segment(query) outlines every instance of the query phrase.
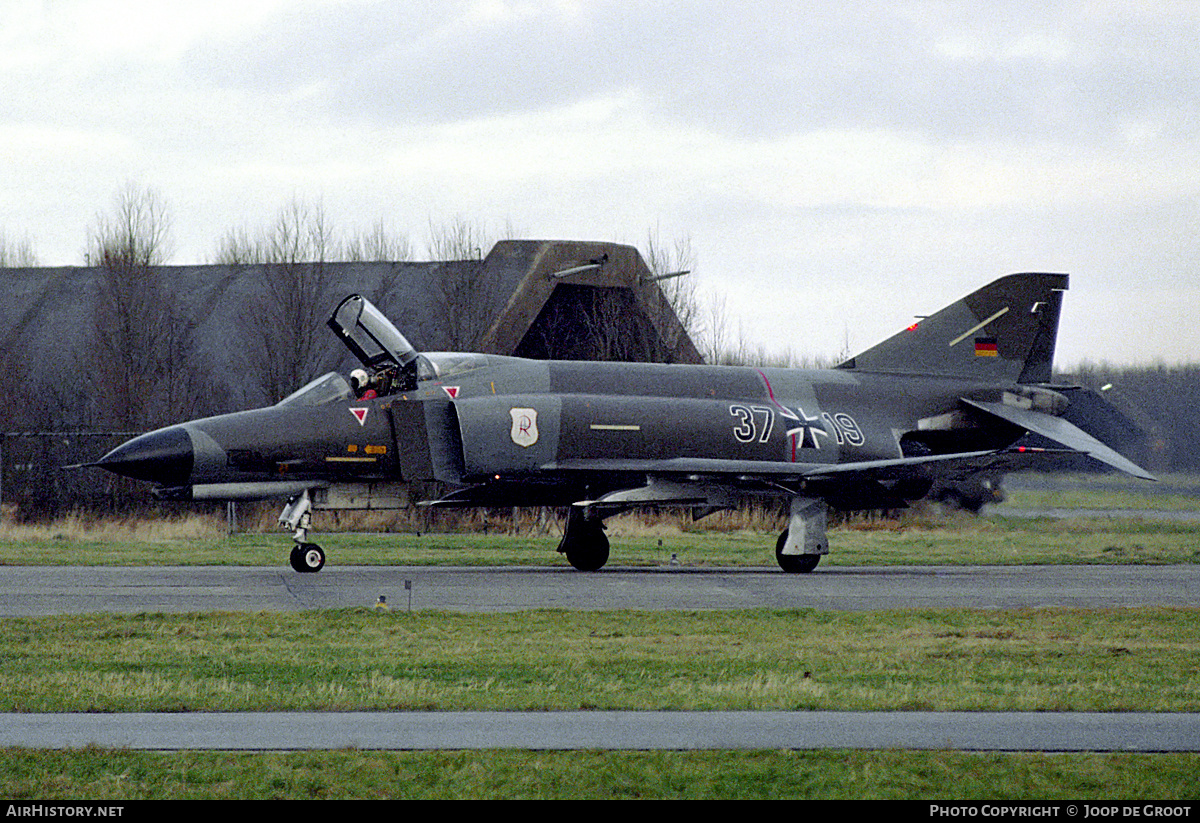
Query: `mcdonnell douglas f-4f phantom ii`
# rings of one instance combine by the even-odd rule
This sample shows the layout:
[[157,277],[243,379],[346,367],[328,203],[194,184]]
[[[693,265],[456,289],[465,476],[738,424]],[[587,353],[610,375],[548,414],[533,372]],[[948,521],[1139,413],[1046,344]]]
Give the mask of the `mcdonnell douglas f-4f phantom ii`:
[[[349,296],[327,322],[360,361],[370,380],[356,392],[346,378],[332,371],[273,406],[182,423],[136,437],[110,452],[94,464],[122,475],[153,482],[162,498],[202,500],[287,499],[279,522],[295,531],[291,562],[296,571],[316,572],[326,563],[323,549],[307,540],[312,508],[393,508],[408,504],[405,488],[437,482],[447,492],[428,504],[446,506],[549,506],[569,509],[559,550],[577,570],[598,571],[610,557],[603,519],[640,505],[688,507],[698,516],[755,499],[786,501],[790,519],[776,543],[776,561],[787,572],[810,572],[827,551],[826,510],[896,508],[925,495],[934,481],[1048,465],[1060,456],[1084,454],[1137,477],[1152,479],[1144,470],[1061,416],[1070,402],[1050,381],[1065,275],[1032,273],[1003,277],[833,369],[813,370],[611,362],[541,361],[474,353],[418,353],[383,314],[361,296]],[[1052,442],[1041,449],[1016,444],[1028,432]]]

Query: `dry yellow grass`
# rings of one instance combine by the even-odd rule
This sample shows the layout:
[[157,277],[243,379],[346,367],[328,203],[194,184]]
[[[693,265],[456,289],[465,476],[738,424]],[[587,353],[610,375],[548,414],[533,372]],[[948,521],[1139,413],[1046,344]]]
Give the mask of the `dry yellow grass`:
[[0,520],[0,540],[79,540],[157,542],[161,541],[212,538],[224,535],[227,530],[224,521],[213,516],[191,513],[173,517],[101,517],[79,513],[72,513],[45,524],[13,522],[7,518]]

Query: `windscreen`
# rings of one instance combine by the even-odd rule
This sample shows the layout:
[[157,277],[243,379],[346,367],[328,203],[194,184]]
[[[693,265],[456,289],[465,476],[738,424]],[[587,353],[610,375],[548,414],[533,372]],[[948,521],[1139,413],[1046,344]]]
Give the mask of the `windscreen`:
[[340,400],[346,400],[352,397],[350,385],[344,377],[336,372],[329,372],[311,381],[301,388],[279,401],[278,406],[315,406]]

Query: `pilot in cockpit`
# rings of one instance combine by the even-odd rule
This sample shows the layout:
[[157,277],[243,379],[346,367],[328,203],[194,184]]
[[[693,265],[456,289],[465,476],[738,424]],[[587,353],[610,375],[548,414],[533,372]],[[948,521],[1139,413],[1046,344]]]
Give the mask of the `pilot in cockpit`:
[[377,396],[377,392],[370,385],[370,379],[366,371],[360,368],[356,368],[350,372],[350,383],[357,399],[365,400],[369,399],[373,399]]

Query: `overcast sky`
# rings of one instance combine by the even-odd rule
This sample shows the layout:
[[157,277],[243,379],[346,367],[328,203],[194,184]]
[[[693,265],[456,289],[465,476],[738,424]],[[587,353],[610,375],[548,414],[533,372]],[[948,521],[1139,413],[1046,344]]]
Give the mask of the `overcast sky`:
[[828,357],[860,350],[997,277],[1017,270],[1070,272],[1057,364],[1200,362],[1200,2],[904,2],[626,2],[621,0],[430,2],[211,0],[203,3],[0,0],[0,230],[9,243],[27,239],[43,265],[82,264],[88,230],[127,184],[155,189],[170,209],[175,263],[210,262],[221,236],[233,229],[259,230],[294,200],[320,206],[337,230],[364,231],[380,220],[422,255],[431,226],[465,219],[495,235],[621,241],[644,248],[650,230],[666,242],[689,238],[702,300],[723,296],[732,332],[769,351]]

